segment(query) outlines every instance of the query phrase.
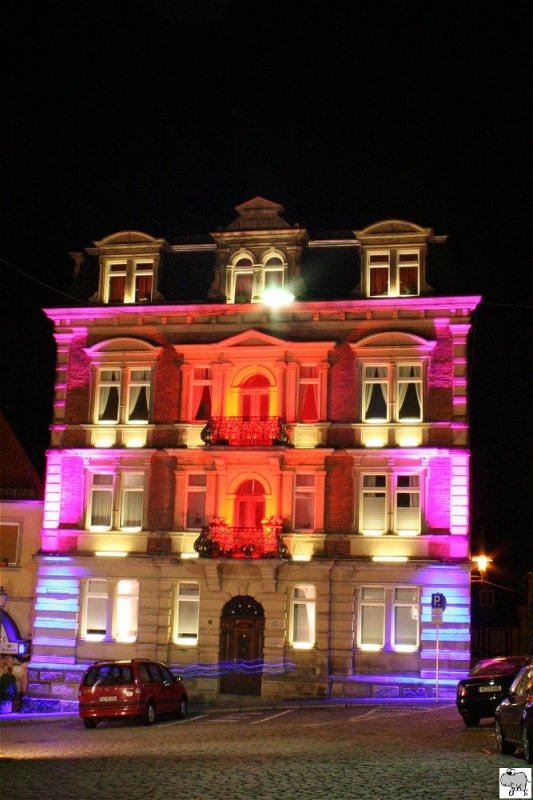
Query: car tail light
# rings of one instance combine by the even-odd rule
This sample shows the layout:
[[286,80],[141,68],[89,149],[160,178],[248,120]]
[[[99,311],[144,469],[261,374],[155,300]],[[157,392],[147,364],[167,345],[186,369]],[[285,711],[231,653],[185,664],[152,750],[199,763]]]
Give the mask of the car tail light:
[[459,697],[463,697],[467,695],[467,690],[465,686],[459,686],[458,689],[458,695]]

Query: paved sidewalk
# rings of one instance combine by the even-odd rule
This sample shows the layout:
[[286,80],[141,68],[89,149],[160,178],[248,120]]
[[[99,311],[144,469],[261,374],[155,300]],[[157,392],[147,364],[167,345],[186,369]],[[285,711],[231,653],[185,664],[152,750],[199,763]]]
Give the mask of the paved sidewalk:
[[[253,710],[266,711],[278,711],[290,708],[298,710],[310,708],[329,709],[361,705],[380,706],[407,706],[411,705],[440,706],[455,704],[449,697],[437,701],[433,698],[341,698],[319,699],[304,699],[285,701],[263,701],[259,698],[239,698],[233,697],[229,699],[222,699],[210,704],[190,703],[188,714],[205,712],[216,713],[230,713],[248,712]],[[78,713],[70,711],[64,712],[25,713],[15,712],[0,715],[0,725],[9,724],[22,724],[30,722],[49,722],[78,718]]]

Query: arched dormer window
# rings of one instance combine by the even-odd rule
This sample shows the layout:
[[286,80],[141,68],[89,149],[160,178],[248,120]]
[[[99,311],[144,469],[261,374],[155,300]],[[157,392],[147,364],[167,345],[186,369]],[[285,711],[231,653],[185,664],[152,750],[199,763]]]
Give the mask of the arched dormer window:
[[230,280],[229,295],[230,300],[235,303],[248,303],[252,302],[254,277],[254,264],[253,259],[250,254],[242,253],[237,256],[231,266],[228,276]]
[[285,276],[287,264],[285,259],[281,253],[277,252],[270,252],[263,257],[263,290],[278,289],[282,289],[285,284]]

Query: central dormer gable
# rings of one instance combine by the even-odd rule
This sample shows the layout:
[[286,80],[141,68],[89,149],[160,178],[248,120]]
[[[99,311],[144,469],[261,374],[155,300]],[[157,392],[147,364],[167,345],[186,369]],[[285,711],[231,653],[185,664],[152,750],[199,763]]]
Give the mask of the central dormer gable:
[[208,294],[212,300],[230,303],[260,303],[268,291],[281,291],[299,295],[303,293],[303,284],[300,273],[302,253],[308,241],[307,232],[297,225],[291,226],[282,216],[284,208],[280,205],[260,197],[256,197],[236,207],[238,217],[225,228],[211,234],[216,244],[215,276]]

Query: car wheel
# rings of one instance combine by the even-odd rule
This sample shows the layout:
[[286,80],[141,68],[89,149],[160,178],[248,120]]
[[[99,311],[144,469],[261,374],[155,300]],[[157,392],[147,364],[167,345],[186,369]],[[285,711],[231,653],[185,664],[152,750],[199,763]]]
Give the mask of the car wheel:
[[533,764],[533,735],[523,724],[522,729],[522,740],[524,756],[525,759],[528,764]]
[[146,706],[142,717],[142,721],[144,725],[152,725],[155,721],[156,712],[155,711],[155,706],[153,702],[149,701]]
[[496,718],[495,725],[495,733],[497,748],[499,752],[504,755],[511,755],[516,749],[514,745],[506,741],[504,737],[502,732],[500,720]]
[[179,702],[176,714],[177,719],[184,719],[187,715],[187,701],[185,697],[182,697]]
[[93,719],[87,718],[86,717],[83,721],[84,725],[86,729],[92,729],[96,728],[97,724],[97,721]]
[[480,717],[474,714],[467,713],[463,715],[463,719],[464,723],[467,727],[479,727]]

